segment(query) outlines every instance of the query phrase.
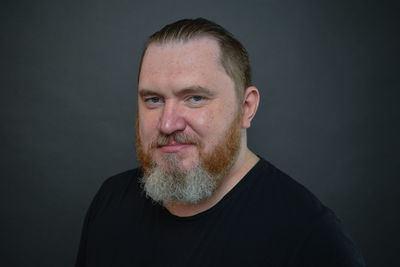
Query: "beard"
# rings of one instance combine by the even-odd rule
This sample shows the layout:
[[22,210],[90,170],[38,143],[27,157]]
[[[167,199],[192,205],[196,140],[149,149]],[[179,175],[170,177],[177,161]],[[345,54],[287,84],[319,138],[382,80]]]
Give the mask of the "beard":
[[[210,197],[220,184],[223,178],[230,169],[235,161],[240,147],[241,131],[240,123],[241,121],[241,112],[239,112],[217,145],[208,153],[204,153],[204,144],[200,143],[196,138],[183,132],[176,132],[170,135],[160,135],[145,149],[141,142],[139,131],[138,119],[136,119],[136,150],[138,159],[141,165],[143,176],[140,181],[147,196],[157,202],[197,203]],[[153,159],[154,150],[158,147],[170,143],[172,140],[178,143],[183,143],[197,146],[199,155],[199,161],[192,167],[186,170],[181,167],[182,156],[177,153],[163,153],[161,159],[163,167],[156,163]]]

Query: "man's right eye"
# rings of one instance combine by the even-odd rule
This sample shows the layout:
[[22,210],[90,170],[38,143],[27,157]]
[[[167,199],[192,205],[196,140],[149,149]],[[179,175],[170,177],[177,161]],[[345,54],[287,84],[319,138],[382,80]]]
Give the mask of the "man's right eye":
[[154,108],[159,106],[159,105],[163,103],[163,99],[159,97],[153,96],[155,97],[149,97],[144,99],[145,104],[150,108]]
[[153,103],[157,103],[161,101],[159,97],[153,97],[145,99],[145,102]]

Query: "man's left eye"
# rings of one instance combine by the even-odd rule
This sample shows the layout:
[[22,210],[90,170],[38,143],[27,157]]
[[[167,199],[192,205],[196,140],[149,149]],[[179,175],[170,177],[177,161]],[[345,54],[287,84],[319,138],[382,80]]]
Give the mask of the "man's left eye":
[[193,102],[194,103],[200,102],[200,101],[204,100],[204,97],[200,96],[191,96],[190,98],[189,96],[189,101]]

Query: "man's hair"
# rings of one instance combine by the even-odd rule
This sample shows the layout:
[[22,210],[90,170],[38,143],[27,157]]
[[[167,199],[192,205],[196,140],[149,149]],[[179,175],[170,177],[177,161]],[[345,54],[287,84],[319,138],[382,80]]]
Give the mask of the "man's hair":
[[227,74],[233,81],[235,85],[235,89],[239,100],[242,100],[245,89],[251,85],[251,71],[248,54],[246,50],[240,42],[229,32],[218,24],[203,18],[199,18],[195,19],[184,19],[165,26],[159,31],[150,36],[146,43],[141,56],[139,71],[140,74],[143,58],[149,45],[153,43],[164,44],[171,42],[185,42],[203,37],[208,37],[213,39],[217,42],[220,49],[220,62]]

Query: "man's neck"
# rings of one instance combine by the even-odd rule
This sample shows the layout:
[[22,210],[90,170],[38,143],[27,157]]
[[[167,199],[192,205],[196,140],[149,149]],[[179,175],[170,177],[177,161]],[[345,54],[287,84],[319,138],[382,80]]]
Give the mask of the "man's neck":
[[232,188],[236,186],[240,181],[255,165],[260,159],[252,152],[248,148],[244,152],[239,155],[235,163],[224,178],[222,179],[221,183],[218,187],[214,192],[211,197],[205,200],[195,204],[191,204],[171,202],[165,202],[163,203],[167,210],[172,214],[176,216],[182,217],[186,217],[195,215],[205,211],[211,208],[217,204]]

